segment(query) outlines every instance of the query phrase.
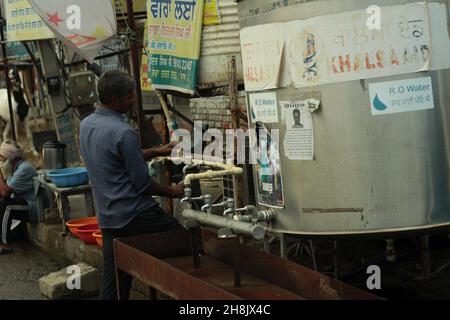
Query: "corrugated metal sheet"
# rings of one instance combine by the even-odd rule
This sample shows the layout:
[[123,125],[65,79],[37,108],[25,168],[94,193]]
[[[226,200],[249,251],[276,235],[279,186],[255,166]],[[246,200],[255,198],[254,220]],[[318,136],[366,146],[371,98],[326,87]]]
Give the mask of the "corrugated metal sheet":
[[240,45],[238,8],[237,4],[232,0],[218,0],[219,8],[221,19],[221,25],[203,26],[202,37],[202,41],[200,65],[198,85],[209,86],[216,86],[228,83],[228,56],[235,55],[237,68],[237,78],[239,82],[243,82],[242,71],[242,63]]

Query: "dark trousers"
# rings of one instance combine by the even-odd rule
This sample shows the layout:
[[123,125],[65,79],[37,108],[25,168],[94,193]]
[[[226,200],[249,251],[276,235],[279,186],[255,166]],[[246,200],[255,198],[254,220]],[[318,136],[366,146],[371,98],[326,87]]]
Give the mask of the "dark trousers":
[[[0,198],[0,239],[2,243],[8,243],[13,239],[24,233],[23,230],[24,230],[22,226],[16,230],[12,233],[10,232],[11,224],[13,219],[22,221],[27,222],[29,221],[29,210],[25,209],[27,206],[27,202],[22,198],[16,196],[15,198],[8,197],[4,197]],[[8,206],[16,206],[14,210],[8,211],[6,210]],[[24,210],[19,210],[22,206]]]
[[[178,230],[182,228],[175,218],[165,213],[163,209],[159,207],[155,207],[148,211],[143,212],[139,214],[128,224],[124,227],[119,229],[102,229],[103,245],[103,270],[100,293],[100,300],[117,300],[115,266],[113,244],[113,239],[148,234]],[[131,287],[132,279],[130,275],[124,273],[120,275],[121,293],[121,299],[128,299]]]

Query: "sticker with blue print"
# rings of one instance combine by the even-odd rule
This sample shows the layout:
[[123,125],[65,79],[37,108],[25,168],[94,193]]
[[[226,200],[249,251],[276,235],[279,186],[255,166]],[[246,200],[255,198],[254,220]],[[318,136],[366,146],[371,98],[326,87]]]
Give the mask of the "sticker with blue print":
[[434,108],[434,103],[431,76],[411,79],[385,82],[370,83],[369,86],[371,109],[372,115],[378,115],[425,110]]

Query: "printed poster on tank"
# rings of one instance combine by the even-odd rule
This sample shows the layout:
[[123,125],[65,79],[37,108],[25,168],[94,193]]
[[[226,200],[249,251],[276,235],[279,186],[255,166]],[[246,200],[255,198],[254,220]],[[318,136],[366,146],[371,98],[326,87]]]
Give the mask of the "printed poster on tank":
[[262,122],[256,122],[256,139],[252,139],[252,150],[256,151],[256,164],[257,180],[258,204],[276,208],[284,208],[284,198],[282,178],[281,165],[279,153],[279,140],[278,131],[273,130],[273,131],[267,129]]
[[314,133],[312,113],[319,108],[320,100],[309,99],[302,101],[295,101],[291,102],[283,101],[280,102],[284,122],[286,126],[284,141],[284,149],[286,157],[291,160],[314,160]]

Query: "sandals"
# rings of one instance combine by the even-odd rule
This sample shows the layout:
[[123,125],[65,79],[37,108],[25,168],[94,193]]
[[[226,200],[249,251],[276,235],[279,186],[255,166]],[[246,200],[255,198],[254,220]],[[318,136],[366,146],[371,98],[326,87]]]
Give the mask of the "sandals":
[[11,254],[15,252],[15,249],[11,248],[0,248],[0,255]]

